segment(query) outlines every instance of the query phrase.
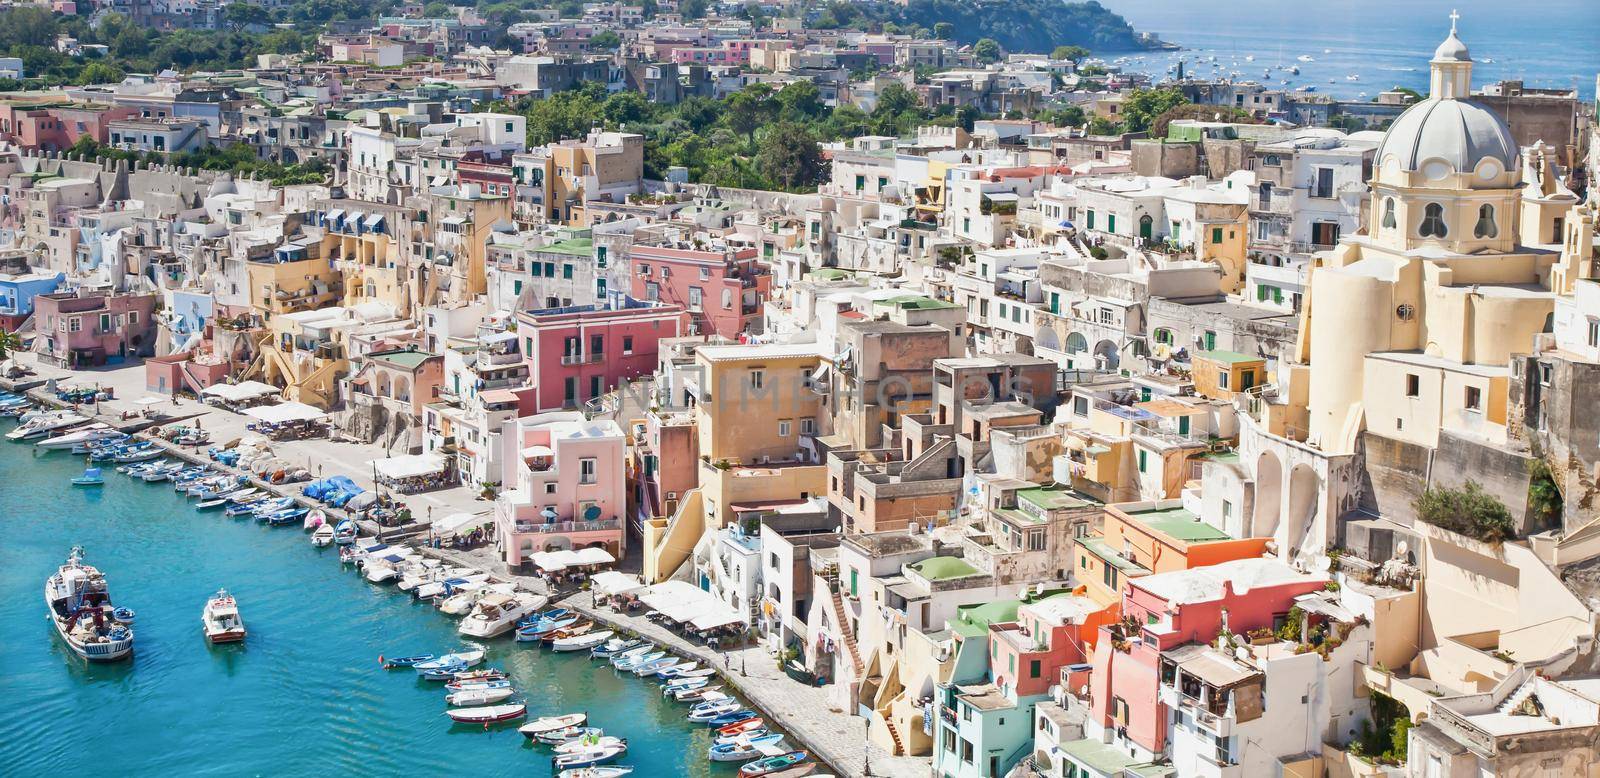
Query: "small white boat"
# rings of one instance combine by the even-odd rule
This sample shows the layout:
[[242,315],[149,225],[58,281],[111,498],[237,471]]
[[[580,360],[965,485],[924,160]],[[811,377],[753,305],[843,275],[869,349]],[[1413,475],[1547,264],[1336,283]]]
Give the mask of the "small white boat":
[[550,646],[553,651],[560,652],[587,650],[603,643],[615,635],[614,631],[602,630],[554,640]]
[[557,774],[557,778],[621,778],[634,772],[634,768],[630,766],[591,766],[593,767],[570,768],[561,771]]
[[596,765],[616,759],[627,751],[626,741],[617,744],[585,750],[573,753],[557,755],[552,760],[554,767],[558,769]]
[[446,711],[446,715],[455,721],[466,723],[488,723],[505,721],[521,717],[526,714],[527,706],[521,702],[512,704],[480,706],[463,708],[454,708]]
[[224,590],[219,589],[218,593],[209,599],[202,612],[202,623],[207,641],[214,645],[224,643],[243,642],[247,633],[235,599]]
[[6,438],[13,441],[26,440],[43,437],[52,432],[78,426],[90,421],[89,418],[70,411],[48,411],[28,419],[16,428],[5,434]]
[[317,547],[326,547],[333,544],[335,532],[332,526],[325,524],[316,529],[312,534],[311,539],[312,544]]
[[303,523],[303,528],[308,531],[316,530],[326,524],[326,513],[321,509],[315,509],[308,513]]
[[478,638],[492,638],[510,631],[522,617],[540,610],[548,601],[548,597],[530,592],[517,592],[513,594],[490,594],[478,600],[473,609],[459,624],[458,633],[464,636]]
[[418,663],[412,667],[420,673],[435,670],[439,670],[459,665],[463,669],[474,666],[482,662],[485,657],[485,651],[481,649],[472,649],[465,651],[446,654],[428,662]]
[[514,694],[514,689],[509,686],[494,688],[473,688],[449,693],[446,697],[446,703],[453,707],[473,707],[491,705],[506,700]]
[[544,717],[530,722],[519,728],[519,732],[530,738],[548,732],[574,727],[582,726],[587,720],[587,713],[572,713],[563,715]]
[[81,444],[86,444],[108,439],[126,437],[125,433],[115,430],[106,424],[97,422],[86,427],[40,441],[35,444],[38,448],[47,450],[62,449],[68,449]]
[[600,748],[624,744],[625,740],[612,736],[600,736],[581,737],[552,747],[553,754],[570,754]]
[[[421,583],[410,590],[413,597],[420,600],[429,600],[451,591],[474,590],[481,588],[488,580],[489,574],[468,568],[454,568],[454,573],[443,573],[446,577]],[[465,612],[472,606],[470,601],[455,616]],[[402,581],[402,588],[406,582]]]

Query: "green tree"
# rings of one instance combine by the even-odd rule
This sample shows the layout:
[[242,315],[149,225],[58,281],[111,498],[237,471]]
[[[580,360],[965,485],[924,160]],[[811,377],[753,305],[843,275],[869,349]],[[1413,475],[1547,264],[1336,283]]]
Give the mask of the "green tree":
[[743,135],[748,139],[753,139],[754,131],[773,119],[774,109],[772,102],[768,98],[771,89],[762,83],[747,87],[727,98],[725,115],[727,126],[735,132]]
[[882,116],[886,115],[897,116],[905,112],[920,107],[921,103],[920,98],[908,88],[900,83],[896,82],[887,85],[879,92],[873,112],[875,116]]
[[775,99],[779,105],[782,116],[790,121],[802,121],[811,119],[821,114],[824,108],[818,87],[811,81],[802,80],[789,84],[777,92]]
[[235,29],[241,29],[254,25],[264,26],[270,23],[271,19],[270,13],[264,7],[248,2],[231,2],[224,8],[224,20]]
[[603,30],[589,39],[590,46],[595,49],[605,51],[614,51],[620,47],[622,43],[621,39],[613,30]]
[[765,177],[785,190],[792,191],[811,188],[821,181],[826,168],[816,137],[802,125],[793,122],[783,121],[771,127],[763,134],[756,159],[757,170]]
[[1084,47],[1075,45],[1063,45],[1055,47],[1051,55],[1053,59],[1070,61],[1076,63],[1090,55],[1090,50]]
[[936,39],[948,41],[953,39],[955,31],[953,23],[941,21],[933,24],[933,35]]
[[446,18],[453,15],[449,5],[439,0],[435,0],[426,4],[423,9],[423,15],[427,18]]
[[1515,536],[1515,525],[1505,504],[1484,490],[1478,482],[1469,479],[1462,488],[1429,487],[1412,503],[1417,517],[1423,521],[1445,529],[1472,537],[1484,542],[1498,544]]
[[1176,107],[1189,102],[1177,88],[1162,88],[1160,89],[1135,89],[1129,93],[1123,103],[1122,111],[1124,126],[1128,132],[1142,132],[1149,129],[1157,117]]
[[81,70],[76,80],[78,84],[83,85],[120,83],[124,77],[123,71],[112,65],[102,62],[91,62]]
[[0,360],[6,359],[11,352],[21,350],[22,346],[21,338],[15,332],[6,330],[0,330]]
[[978,40],[973,46],[973,53],[980,63],[996,63],[1001,57],[1001,47],[995,39],[986,37]]

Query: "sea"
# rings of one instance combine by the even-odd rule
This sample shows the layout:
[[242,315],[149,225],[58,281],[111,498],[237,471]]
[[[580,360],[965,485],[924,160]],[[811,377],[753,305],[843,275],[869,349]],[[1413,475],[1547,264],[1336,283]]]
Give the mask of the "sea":
[[[275,528],[196,509],[167,484],[149,484],[107,471],[103,487],[72,487],[68,480],[84,468],[83,458],[0,439],[0,719],[0,776],[288,776],[399,775],[550,776],[550,750],[530,744],[512,725],[489,728],[455,724],[446,717],[443,684],[420,680],[412,670],[381,670],[378,657],[444,651],[460,646],[454,621],[390,586],[375,586],[340,565],[334,548],[316,549],[298,526]],[[507,669],[534,717],[587,710],[593,724],[629,741],[629,751],[619,763],[639,767],[635,775],[733,776],[734,765],[707,762],[710,731],[684,720],[685,707],[662,697],[656,684],[617,672],[583,653],[558,655],[504,638],[490,641],[488,665]],[[75,544],[85,547],[85,560],[107,575],[114,603],[136,609],[136,650],[131,662],[89,665],[66,650],[47,620],[42,588]],[[208,647],[201,634],[200,609],[220,586],[236,596],[250,636],[243,646]]]
[[[1452,11],[1459,13],[1458,33],[1475,59],[1474,80],[1477,87],[1504,79],[1522,79],[1528,87],[1577,89],[1583,99],[1594,99],[1600,63],[1600,0],[1543,0],[1534,4],[1499,0],[1448,0],[1440,3],[1409,0],[1342,0],[1336,3],[1309,3],[1286,0],[1228,0],[1220,3],[1195,0],[1099,0],[1103,6],[1122,15],[1139,32],[1152,32],[1181,47],[1180,51],[1145,53],[1098,53],[1125,68],[1163,79],[1180,60],[1193,77],[1251,80],[1282,89],[1314,88],[1316,92],[1346,99],[1369,99],[1398,85],[1427,93],[1429,57],[1450,31]],[[1299,67],[1299,75],[1288,72],[1290,66]]]

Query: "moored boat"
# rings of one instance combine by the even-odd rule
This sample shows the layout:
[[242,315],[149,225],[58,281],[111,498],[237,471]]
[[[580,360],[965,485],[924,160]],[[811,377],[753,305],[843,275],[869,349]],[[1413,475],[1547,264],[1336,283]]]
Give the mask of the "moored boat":
[[553,651],[558,652],[580,651],[590,649],[603,643],[615,634],[612,630],[603,630],[599,631],[589,632],[578,635],[556,639],[550,644]]
[[243,642],[247,633],[235,599],[222,588],[216,594],[208,600],[202,611],[202,622],[205,636],[208,642],[213,645],[224,643]]
[[516,692],[508,683],[504,686],[481,688],[473,688],[450,692],[446,696],[446,703],[454,707],[475,707],[492,705],[508,699]]
[[616,759],[626,752],[627,748],[626,741],[621,741],[616,744],[589,749],[573,753],[556,755],[551,761],[557,770],[572,767],[582,767],[600,764]]
[[559,745],[583,737],[604,735],[604,729],[597,727],[579,727],[575,726],[541,733],[533,736],[534,740],[540,743],[550,745]]
[[590,658],[603,658],[608,659],[617,653],[631,649],[640,645],[644,641],[634,638],[619,638],[606,641],[603,645],[592,648],[590,654]]
[[776,755],[782,751],[770,754],[765,749],[777,749],[784,739],[782,735],[772,734],[761,737],[732,743],[711,746],[707,755],[711,761],[747,761],[767,755]]
[[75,654],[90,661],[116,661],[132,655],[134,642],[133,629],[117,619],[105,578],[99,570],[81,562],[83,551],[81,547],[73,547],[65,564],[47,580],[44,589],[45,602],[57,634]]
[[556,778],[621,778],[632,773],[635,768],[628,766],[596,766],[594,767],[571,768],[560,771]]
[[490,723],[506,721],[522,717],[526,714],[527,706],[521,702],[512,704],[479,706],[463,708],[454,708],[446,711],[446,715],[456,722],[467,723]]
[[742,766],[739,771],[739,775],[743,778],[757,778],[763,776],[771,776],[781,771],[796,767],[806,762],[808,755],[806,751],[800,750],[795,750],[772,756],[767,756]]
[[306,516],[303,523],[303,528],[307,531],[312,531],[318,529],[326,523],[327,515],[322,509],[317,509],[309,512]]
[[332,545],[335,539],[335,532],[334,528],[325,524],[316,529],[311,536],[311,541],[314,546],[321,547]]
[[587,734],[555,746],[552,751],[557,754],[568,754],[612,746],[625,744],[625,740],[621,738],[599,734]]
[[84,470],[82,474],[71,479],[71,483],[75,486],[98,486],[104,484],[104,478],[101,469],[97,467],[89,467]]
[[561,715],[544,717],[528,723],[519,728],[519,732],[531,738],[543,733],[574,727],[583,726],[587,720],[587,713],[571,713]]
[[379,663],[384,669],[409,668],[421,663],[432,661],[437,658],[437,654],[427,653],[393,657],[379,656]]
[[511,594],[490,594],[478,600],[469,614],[463,619],[458,627],[458,633],[464,636],[478,638],[490,638],[498,636],[512,629],[520,618],[541,608],[548,600],[547,596],[526,592],[516,592]]

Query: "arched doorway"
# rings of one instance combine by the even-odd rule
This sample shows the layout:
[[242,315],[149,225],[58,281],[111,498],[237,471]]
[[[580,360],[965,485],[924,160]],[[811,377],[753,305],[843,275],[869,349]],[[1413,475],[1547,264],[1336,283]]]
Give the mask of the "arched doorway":
[[1039,350],[1061,351],[1061,342],[1059,337],[1053,328],[1048,326],[1041,326],[1036,329],[1034,340],[1035,347]]
[[1257,461],[1255,471],[1255,494],[1253,515],[1249,534],[1254,537],[1270,537],[1276,534],[1281,517],[1283,497],[1283,465],[1274,453],[1268,451],[1262,453]]
[[1153,236],[1153,220],[1151,216],[1147,214],[1139,217],[1139,234],[1140,238],[1146,241],[1150,241]]
[[1066,351],[1070,354],[1082,353],[1088,350],[1088,346],[1086,338],[1080,333],[1076,332],[1071,332],[1066,339]]
[[1320,479],[1310,465],[1298,464],[1291,469],[1289,480],[1289,495],[1283,548],[1289,550],[1291,559],[1303,552],[1315,522],[1320,490]]
[[1094,353],[1097,367],[1104,370],[1116,370],[1120,362],[1120,355],[1116,346],[1112,341],[1102,340],[1095,345]]

